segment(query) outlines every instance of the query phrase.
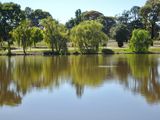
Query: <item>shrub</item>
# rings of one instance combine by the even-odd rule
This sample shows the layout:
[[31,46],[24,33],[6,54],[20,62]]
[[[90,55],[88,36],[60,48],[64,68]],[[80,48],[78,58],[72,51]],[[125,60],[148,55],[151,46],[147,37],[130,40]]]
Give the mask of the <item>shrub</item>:
[[110,33],[111,31],[111,35],[113,39],[116,39],[118,46],[119,47],[123,47],[123,43],[128,41],[129,37],[129,31],[126,25],[122,24],[119,24],[117,25],[113,27],[112,26]]
[[72,42],[74,43],[75,47],[78,47],[81,53],[94,53],[98,52],[99,46],[100,45],[101,45],[105,42],[107,42],[108,38],[105,33],[102,32],[102,29],[103,27],[99,22],[95,21],[91,20],[93,21],[86,21],[82,22],[78,25],[73,28],[72,28],[70,36]]
[[150,37],[150,35],[148,31],[141,29],[136,29],[132,32],[132,36],[129,44],[130,49],[134,52],[147,52],[149,48],[150,44],[151,46],[152,41]]

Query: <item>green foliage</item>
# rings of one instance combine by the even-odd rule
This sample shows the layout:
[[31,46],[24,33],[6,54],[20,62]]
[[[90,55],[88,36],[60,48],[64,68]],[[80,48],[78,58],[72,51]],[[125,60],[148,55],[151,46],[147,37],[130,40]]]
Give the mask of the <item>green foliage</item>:
[[92,11],[87,11],[82,13],[83,20],[96,20],[101,17],[104,16],[103,14],[97,11],[91,10]]
[[129,34],[130,36],[129,31],[126,25],[122,24],[119,24],[117,25],[113,27],[112,26],[110,33],[111,31],[111,36],[115,39],[116,39],[117,42],[119,47],[122,47],[123,46],[123,42],[127,42],[129,38]]
[[148,51],[150,44],[151,46],[152,40],[150,39],[150,35],[148,31],[141,29],[136,29],[132,32],[132,36],[129,44],[130,49],[134,52],[147,52]]
[[44,35],[46,43],[48,43],[48,44],[51,48],[53,53],[55,48],[56,51],[54,52],[62,53],[67,52],[67,41],[68,37],[67,39],[68,34],[67,30],[64,25],[60,24],[56,21],[54,20],[50,17],[49,17],[46,19],[42,20],[42,24],[44,27]]
[[51,17],[50,13],[42,10],[40,9],[32,10],[31,8],[27,7],[26,7],[24,12],[26,17],[26,18],[30,20],[32,24],[32,26],[40,27],[40,21],[43,19],[48,18],[46,17]]
[[128,25],[128,28],[130,32],[131,34],[133,30],[136,29],[143,29],[144,27],[144,25],[142,21],[142,17],[140,15],[140,7],[138,6],[133,6],[130,10],[130,14],[129,18],[130,16],[130,21]]
[[95,20],[99,22],[103,25],[103,29],[102,29],[104,33],[107,33],[105,34],[109,35],[110,28],[115,24],[116,24],[115,19],[114,17],[109,17],[105,16],[101,13],[97,11],[93,11],[92,9],[92,11],[88,11],[82,12],[81,11],[79,8],[78,10],[76,10],[75,14],[75,18],[71,18],[67,23],[66,21],[66,27],[69,29],[73,28],[75,26],[84,21],[91,20]]
[[97,18],[97,21],[101,23],[103,25],[103,29],[102,29],[104,33],[106,33],[109,37],[110,33],[110,29],[116,24],[115,18],[113,17],[112,17],[101,16]]
[[69,38],[68,37],[68,32],[66,28],[63,24],[58,24],[56,31],[55,38],[56,38],[55,41],[55,48],[56,52],[62,54],[66,54],[67,52],[67,42]]
[[76,10],[75,14],[75,18],[71,18],[68,22],[67,21],[65,26],[69,29],[73,28],[74,26],[79,24],[79,23],[83,21],[82,16],[81,10],[80,9]]
[[31,31],[32,31],[30,25],[30,21],[25,20],[23,21],[22,21],[20,25],[15,29],[11,32],[12,39],[15,40],[18,44],[18,45],[23,47],[24,54],[26,54],[26,51],[27,47],[31,46],[31,42],[32,44],[31,39],[31,34],[32,36]]
[[50,17],[46,18],[48,19],[43,19],[41,24],[44,26],[44,36],[45,34],[44,38],[46,43],[51,47],[52,51],[53,53],[54,51],[54,45],[56,40],[55,35],[56,33],[57,35],[56,31],[57,33],[56,28],[57,30],[57,25],[58,23]]
[[11,3],[6,3],[0,4],[0,33],[1,39],[2,39],[7,42],[8,42],[8,54],[12,54],[11,53],[10,45],[12,44],[12,39],[10,39],[10,35],[9,34],[12,30],[18,26],[22,19],[23,21],[24,17],[22,10],[21,12],[21,10],[20,5],[10,2]]
[[76,46],[79,48],[81,53],[92,52],[97,52],[100,44],[101,44],[107,41],[108,39],[108,38],[102,31],[102,27],[103,27],[99,22],[93,21],[86,21],[82,22],[78,25],[74,27],[71,31],[71,40],[74,44]]
[[160,17],[160,1],[158,0],[148,0],[145,5],[145,6],[142,7],[140,12],[143,18],[143,21],[145,25],[145,27],[149,32],[150,30],[151,36],[152,40],[153,39],[157,37],[157,33],[158,31],[156,30],[157,28],[156,22],[160,20],[159,15]]
[[127,29],[129,30],[129,34],[131,34],[134,29],[143,29],[144,27],[142,20],[142,18],[140,14],[140,7],[138,6],[134,6],[129,10],[124,10],[121,15],[117,16],[117,20],[118,24],[116,25],[122,24],[126,25]]
[[34,46],[35,47],[36,47],[36,43],[42,41],[43,39],[43,32],[40,28],[36,27],[32,27],[31,32],[31,41],[33,42]]
[[77,26],[82,20],[82,15],[80,14],[82,14],[80,9],[78,9],[77,11],[76,9],[75,16],[76,16],[75,23]]
[[130,15],[130,11],[128,10],[124,10],[122,14],[119,16],[117,16],[118,23],[119,21],[122,25],[123,24],[127,25],[129,22],[131,18],[129,15]]
[[160,2],[159,0],[147,0],[146,5],[149,5],[147,4],[151,5],[158,4],[156,3]]

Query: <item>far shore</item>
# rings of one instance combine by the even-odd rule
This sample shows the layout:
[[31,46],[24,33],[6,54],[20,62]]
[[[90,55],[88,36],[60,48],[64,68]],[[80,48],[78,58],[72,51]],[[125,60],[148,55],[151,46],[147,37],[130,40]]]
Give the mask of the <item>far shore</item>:
[[[35,47],[31,48],[28,48],[26,51],[27,54],[25,55],[31,55],[35,56],[33,55],[47,56],[64,55],[84,55],[101,54],[160,54],[160,41],[155,41],[153,46],[149,48],[149,51],[144,53],[137,53],[130,51],[127,43],[126,42],[122,48],[117,47],[117,45],[116,41],[112,40],[110,40],[107,45],[107,47],[102,47],[100,48],[98,53],[88,53],[80,54],[82,53],[78,52],[78,48],[70,47],[69,48],[67,53],[65,54],[61,54],[53,53],[52,54],[51,49],[47,48],[47,46],[38,46],[34,48]],[[23,49],[21,48],[12,47],[12,52],[11,56],[18,56],[22,55],[22,56],[26,54],[23,53]],[[8,56],[7,54],[7,50],[0,50],[0,56]]]
[[[138,53],[132,52],[128,49],[130,48],[115,48],[107,47],[109,48],[105,47],[107,48],[101,48],[98,53],[81,53],[73,49],[74,48],[69,49],[67,53],[63,54],[52,53],[50,49],[34,48],[33,47],[30,51],[29,48],[26,52],[26,54],[24,54],[22,49],[18,49],[12,50],[12,52],[11,56],[18,56],[23,55],[21,56],[25,55],[30,56],[28,55],[33,56],[31,55],[36,56],[36,55],[45,56],[49,56],[64,55],[88,55],[105,54],[103,55],[108,54],[160,54],[160,47],[151,47],[148,52],[142,53]],[[7,53],[7,51],[2,51],[2,49],[0,52],[0,56],[8,56]]]

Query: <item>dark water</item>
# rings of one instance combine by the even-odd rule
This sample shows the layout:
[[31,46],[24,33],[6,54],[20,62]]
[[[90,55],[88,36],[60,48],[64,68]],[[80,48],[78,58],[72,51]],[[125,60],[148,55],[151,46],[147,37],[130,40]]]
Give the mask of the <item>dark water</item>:
[[38,56],[22,57],[22,56],[7,58],[9,57],[0,57],[0,120],[160,120],[160,55],[121,55],[97,56],[69,56],[47,57]]

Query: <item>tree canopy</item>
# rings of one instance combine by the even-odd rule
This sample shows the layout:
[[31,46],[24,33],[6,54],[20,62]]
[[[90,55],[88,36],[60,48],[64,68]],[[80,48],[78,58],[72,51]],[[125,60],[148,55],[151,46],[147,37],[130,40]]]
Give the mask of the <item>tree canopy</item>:
[[19,44],[17,45],[22,46],[24,53],[25,54],[26,54],[26,50],[29,45],[30,47],[32,43],[31,40],[31,35],[32,37],[31,33],[30,22],[31,21],[26,20],[22,21],[20,25],[15,29],[11,32],[10,31],[13,40],[14,40]]
[[119,47],[122,47],[124,42],[127,42],[129,39],[129,31],[126,25],[122,24],[119,24],[117,25],[113,27],[112,26],[111,33],[112,38],[114,38],[117,42]]
[[132,34],[132,35],[129,46],[132,51],[137,52],[147,52],[150,45],[151,45],[152,41],[150,37],[150,35],[148,31],[140,29],[135,29]]
[[91,20],[93,21],[85,21],[74,27],[71,31],[71,40],[74,44],[76,46],[80,49],[81,53],[92,52],[97,52],[100,44],[104,42],[107,42],[108,38],[105,34],[105,33],[102,32],[102,27],[104,26],[98,22]]
[[12,41],[9,34],[12,30],[16,28],[24,18],[24,15],[21,9],[20,5],[19,5],[15,3],[9,2],[11,3],[6,3],[0,4],[0,33],[1,39],[2,39],[7,42],[8,42],[8,54],[11,54],[10,45],[12,42]]
[[64,25],[60,24],[56,21],[50,17],[47,18],[42,20],[41,23],[44,28],[44,37],[46,41],[51,48],[53,53],[56,52],[60,53],[61,52],[66,52],[67,48],[66,44],[67,42],[67,30]]

